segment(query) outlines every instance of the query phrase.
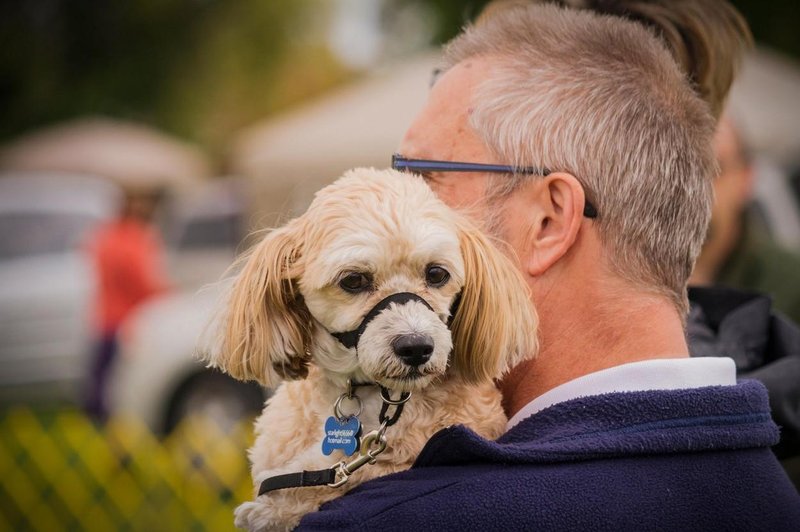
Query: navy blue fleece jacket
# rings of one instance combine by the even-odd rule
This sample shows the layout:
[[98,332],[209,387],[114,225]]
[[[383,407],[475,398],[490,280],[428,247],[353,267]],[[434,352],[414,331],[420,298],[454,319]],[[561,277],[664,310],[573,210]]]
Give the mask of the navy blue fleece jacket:
[[682,530],[800,530],[800,497],[768,448],[778,441],[778,429],[771,419],[767,394],[762,384],[746,380],[737,385],[681,390],[616,393],[576,399],[551,406],[520,423],[494,443],[459,425],[433,435],[411,470],[370,481],[302,519],[300,530]]

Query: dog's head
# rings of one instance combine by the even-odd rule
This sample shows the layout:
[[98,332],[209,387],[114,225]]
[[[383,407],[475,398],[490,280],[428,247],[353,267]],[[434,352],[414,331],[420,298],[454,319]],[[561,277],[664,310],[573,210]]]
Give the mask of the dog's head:
[[270,387],[280,378],[304,378],[310,359],[333,380],[373,381],[393,390],[419,389],[445,373],[473,382],[497,377],[508,368],[536,353],[536,316],[530,304],[528,289],[512,260],[496,249],[472,223],[440,202],[422,179],[390,170],[357,169],[317,193],[307,213],[272,232],[251,250],[233,287],[222,330],[220,348],[211,361],[238,379],[256,380]]

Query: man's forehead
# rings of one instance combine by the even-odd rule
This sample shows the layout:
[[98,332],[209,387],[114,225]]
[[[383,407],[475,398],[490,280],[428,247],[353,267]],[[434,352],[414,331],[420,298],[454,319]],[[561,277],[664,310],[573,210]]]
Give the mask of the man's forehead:
[[429,93],[428,107],[433,107],[459,119],[465,119],[472,113],[477,92],[481,83],[492,77],[497,58],[481,56],[467,59],[442,72],[437,78]]
[[445,145],[464,141],[463,135],[470,133],[468,122],[472,109],[475,88],[480,80],[485,79],[481,74],[490,66],[479,59],[471,59],[460,63],[441,74],[429,93],[428,100],[411,125],[401,146],[400,151],[403,155],[419,157],[442,157],[444,153],[428,153],[432,149],[439,152]]
[[435,69],[432,76],[431,87],[434,88],[444,80],[453,80],[454,78],[460,82],[475,85],[477,81],[487,78],[487,75],[495,63],[495,58],[487,56],[479,56],[466,59],[456,64],[448,69]]

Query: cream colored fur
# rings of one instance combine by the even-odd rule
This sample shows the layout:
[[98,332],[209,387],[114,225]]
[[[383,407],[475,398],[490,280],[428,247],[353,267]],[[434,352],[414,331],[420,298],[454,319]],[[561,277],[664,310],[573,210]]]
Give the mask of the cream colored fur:
[[[338,451],[327,457],[320,452],[325,419],[332,414],[334,401],[345,391],[346,381],[380,383],[397,395],[402,391],[414,392],[397,423],[387,430],[388,447],[375,464],[362,467],[343,487],[292,488],[270,492],[236,508],[236,525],[249,530],[278,530],[294,528],[302,516],[364,481],[410,467],[426,441],[438,430],[460,422],[492,440],[502,433],[506,421],[493,380],[514,365],[536,353],[536,319],[525,284],[512,260],[499,251],[472,223],[440,202],[421,179],[389,170],[356,169],[321,191],[305,214],[269,234],[244,259],[224,315],[219,347],[210,362],[240,379],[252,379],[274,388],[282,378],[301,379],[281,383],[256,422],[256,441],[249,453],[256,494],[262,479],[279,474],[328,468],[346,458]],[[434,311],[417,302],[388,306],[367,326],[356,348],[347,350],[330,333],[356,329],[367,312],[382,298],[397,292],[413,292],[427,301]],[[415,372],[395,355],[390,344],[398,335],[427,334],[435,340],[432,357]],[[365,407],[360,416],[364,434],[377,428],[381,402],[376,385],[356,389]],[[337,284],[349,272],[367,272],[373,281],[369,290],[353,295]],[[426,283],[425,270],[431,263],[447,269],[450,280],[437,288]],[[446,326],[454,299],[461,292],[461,301],[449,331]]]

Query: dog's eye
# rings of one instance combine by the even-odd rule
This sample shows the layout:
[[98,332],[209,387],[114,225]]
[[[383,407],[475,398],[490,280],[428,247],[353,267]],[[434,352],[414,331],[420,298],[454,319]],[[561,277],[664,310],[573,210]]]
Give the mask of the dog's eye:
[[372,282],[371,278],[368,274],[357,272],[352,272],[343,277],[338,284],[344,290],[351,293],[358,293],[367,290],[371,288]]
[[440,266],[433,265],[429,265],[426,270],[426,283],[432,287],[440,287],[446,284],[450,278],[449,272]]

